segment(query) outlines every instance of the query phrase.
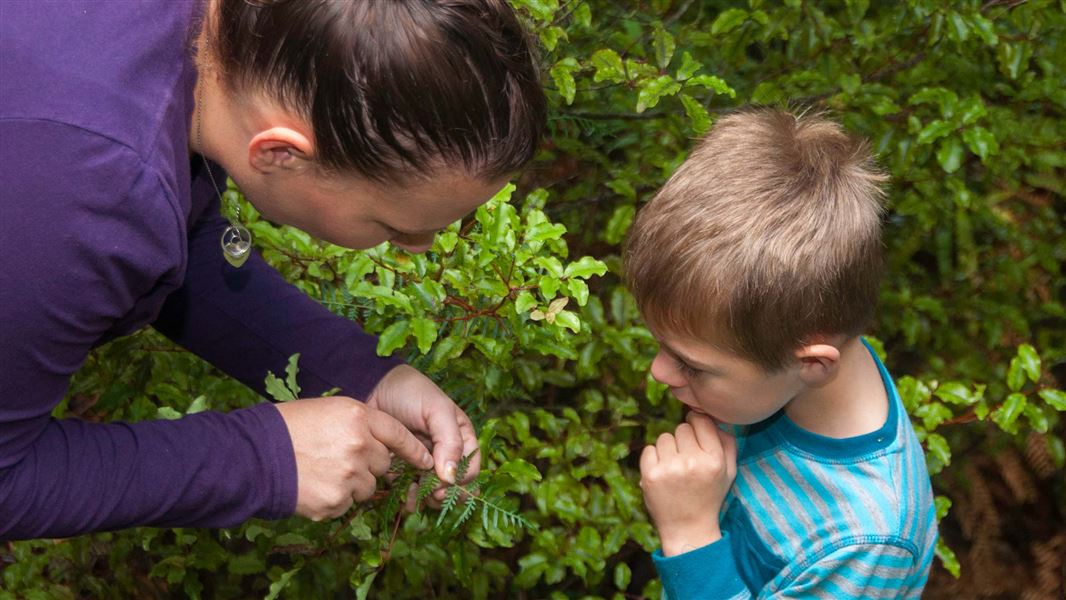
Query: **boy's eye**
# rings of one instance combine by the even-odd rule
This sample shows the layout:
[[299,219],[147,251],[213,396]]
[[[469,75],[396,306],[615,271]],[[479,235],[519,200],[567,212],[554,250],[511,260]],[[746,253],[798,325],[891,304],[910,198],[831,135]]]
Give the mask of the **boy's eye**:
[[696,369],[681,360],[675,359],[675,364],[678,369],[686,378],[691,379],[696,377],[702,373],[702,371]]

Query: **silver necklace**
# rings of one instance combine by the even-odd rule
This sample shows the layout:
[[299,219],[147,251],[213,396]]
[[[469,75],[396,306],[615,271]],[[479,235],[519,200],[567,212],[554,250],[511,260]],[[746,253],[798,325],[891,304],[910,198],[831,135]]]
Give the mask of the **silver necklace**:
[[[223,232],[220,241],[225,260],[234,267],[238,268],[245,263],[251,253],[252,241],[252,235],[250,231],[238,222],[240,211],[240,204],[233,200],[233,217],[228,218],[229,224]],[[212,186],[218,196],[220,203],[220,208],[224,206],[225,200],[219,190],[208,160],[203,153],[202,132],[203,90],[203,82],[197,82],[196,130],[197,144],[200,151],[200,155]]]

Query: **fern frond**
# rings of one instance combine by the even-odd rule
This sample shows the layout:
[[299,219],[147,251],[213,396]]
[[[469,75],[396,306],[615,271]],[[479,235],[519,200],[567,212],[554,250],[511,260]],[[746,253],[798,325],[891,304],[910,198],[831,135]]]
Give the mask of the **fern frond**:
[[445,495],[435,527],[440,527],[444,520],[452,510],[454,510],[458,502],[460,495],[463,491],[462,487],[458,485],[453,485],[448,488]]
[[477,503],[474,496],[468,496],[462,511],[457,518],[451,529],[452,533],[455,531],[461,526],[472,516],[477,505]]
[[[500,504],[501,498],[489,498],[478,496],[472,496],[475,500],[483,505],[483,511],[487,511],[492,513],[492,527],[496,529],[499,525],[499,520],[502,516],[505,525],[519,526],[526,529],[535,530],[539,527],[536,524],[523,517],[519,514],[506,508]],[[488,515],[483,515],[483,524],[487,524],[488,519]]]
[[391,523],[406,500],[408,488],[414,480],[415,474],[413,470],[409,468],[400,468],[398,477],[393,480],[390,491],[382,508],[382,523]]
[[424,477],[418,487],[416,494],[416,502],[419,507],[422,505],[423,501],[431,495],[434,490],[440,486],[441,480],[434,473],[427,473]]

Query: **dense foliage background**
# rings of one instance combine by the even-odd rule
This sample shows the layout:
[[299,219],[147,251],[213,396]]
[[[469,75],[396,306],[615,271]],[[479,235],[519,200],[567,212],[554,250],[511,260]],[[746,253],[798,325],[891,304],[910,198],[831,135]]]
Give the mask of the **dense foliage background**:
[[[682,410],[646,374],[655,346],[619,281],[619,245],[636,211],[683,159],[692,141],[724,111],[750,103],[824,109],[869,140],[892,179],[886,244],[892,270],[883,288],[875,342],[883,351],[926,448],[942,515],[940,546],[927,597],[1062,597],[1066,531],[1064,462],[1066,361],[1064,147],[1066,98],[1066,3],[1059,1],[870,1],[511,0],[541,40],[546,85],[553,103],[549,136],[537,161],[490,204],[442,235],[424,258],[382,247],[355,253],[317,243],[303,233],[251,219],[264,255],[298,286],[382,337],[380,351],[399,350],[446,388],[478,421],[485,459],[480,502],[409,516],[393,511],[387,495],[329,523],[255,521],[230,531],[140,529],[67,540],[22,542],[0,547],[0,598],[252,597],[513,598],[659,598],[659,588],[647,554],[658,545],[642,507],[636,461],[641,446],[678,422]],[[78,374],[58,414],[94,420],[178,418],[182,413],[241,406],[261,399],[148,330],[99,349]]]

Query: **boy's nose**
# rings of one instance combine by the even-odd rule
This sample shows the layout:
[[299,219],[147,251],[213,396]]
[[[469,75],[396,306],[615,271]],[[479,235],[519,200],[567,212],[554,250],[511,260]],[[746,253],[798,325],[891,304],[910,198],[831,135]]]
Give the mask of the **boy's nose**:
[[662,383],[674,387],[681,387],[687,384],[687,381],[674,364],[673,359],[660,350],[653,360],[650,371],[653,378]]

